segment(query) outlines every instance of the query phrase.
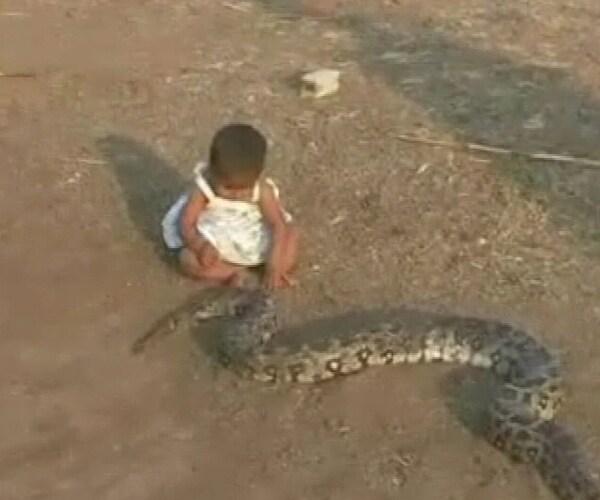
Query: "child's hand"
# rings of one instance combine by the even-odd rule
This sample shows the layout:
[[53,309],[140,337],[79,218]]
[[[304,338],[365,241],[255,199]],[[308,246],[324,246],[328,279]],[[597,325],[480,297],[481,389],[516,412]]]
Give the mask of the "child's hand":
[[199,235],[196,235],[191,242],[190,248],[195,254],[200,264],[204,267],[209,267],[215,264],[219,260],[219,255],[217,251],[206,239]]
[[264,286],[270,291],[287,286],[295,286],[296,282],[293,278],[286,273],[282,271],[280,267],[275,265],[275,266],[271,264],[267,265],[264,280]]
[[284,273],[282,271],[281,266],[278,266],[276,262],[270,262],[267,266],[265,271],[264,281],[264,285],[267,290],[272,291],[279,288],[283,287],[285,285],[286,281]]

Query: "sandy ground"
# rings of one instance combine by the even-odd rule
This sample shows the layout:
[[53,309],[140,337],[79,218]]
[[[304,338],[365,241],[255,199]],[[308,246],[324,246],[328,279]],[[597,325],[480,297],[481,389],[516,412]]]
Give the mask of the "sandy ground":
[[[262,128],[271,140],[269,167],[305,234],[299,277],[301,286],[282,295],[286,320],[296,322],[332,312],[384,304],[406,304],[499,317],[527,326],[565,357],[571,396],[563,414],[591,456],[600,457],[600,365],[599,172],[568,166],[470,154],[400,142],[396,135],[406,132],[536,151],[599,157],[600,110],[599,7],[594,0],[323,1],[318,2],[184,0],[6,0],[0,4],[0,71],[33,76],[0,78],[0,499],[44,499],[306,499],[550,499],[530,469],[512,465],[467,430],[452,411],[455,394],[476,395],[475,378],[440,367],[398,367],[378,370],[321,388],[268,388],[240,382],[213,368],[185,332],[169,338],[140,358],[130,355],[131,342],[155,319],[197,288],[178,275],[165,258],[159,235],[159,219],[205,152],[214,129],[229,120],[248,120]],[[342,87],[337,95],[317,102],[300,99],[294,84],[298,72],[323,66],[342,70]]]

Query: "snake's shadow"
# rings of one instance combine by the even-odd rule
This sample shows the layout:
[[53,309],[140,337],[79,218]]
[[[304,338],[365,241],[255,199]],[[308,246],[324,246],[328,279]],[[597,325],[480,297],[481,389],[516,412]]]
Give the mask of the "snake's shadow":
[[201,355],[206,359],[213,372],[217,373],[218,371],[227,369],[223,365],[224,358],[223,356],[222,331],[230,320],[223,317],[216,317],[207,319],[190,326],[188,333]]
[[485,428],[490,416],[489,411],[490,406],[498,391],[500,384],[491,373],[485,370],[466,366],[461,366],[451,371],[440,380],[440,391],[445,397],[445,405],[449,412],[469,431],[474,435],[480,438],[484,438]]

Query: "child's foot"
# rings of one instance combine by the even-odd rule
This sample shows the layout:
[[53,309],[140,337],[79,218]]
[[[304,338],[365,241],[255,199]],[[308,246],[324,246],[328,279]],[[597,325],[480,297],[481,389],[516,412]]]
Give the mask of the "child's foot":
[[258,281],[252,273],[246,269],[238,269],[232,276],[229,280],[228,284],[234,287],[241,288],[252,288],[256,286]]
[[292,287],[293,287],[297,286],[298,282],[298,281],[289,274],[285,274],[283,277],[283,280],[287,286]]
[[210,287],[221,287],[228,286],[230,280],[225,278],[207,277],[204,276],[200,277],[194,277],[193,279],[200,284]]
[[203,284],[210,286],[230,286],[234,280],[239,282],[244,281],[237,275],[245,269],[239,269],[220,260],[209,266],[202,265],[195,253],[186,248],[181,250],[179,259],[181,268],[183,274]]

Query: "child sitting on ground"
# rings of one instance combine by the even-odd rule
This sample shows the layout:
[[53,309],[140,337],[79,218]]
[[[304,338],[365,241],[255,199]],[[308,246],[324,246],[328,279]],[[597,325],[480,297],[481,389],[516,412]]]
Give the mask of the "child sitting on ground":
[[218,130],[212,141],[208,163],[200,162],[195,169],[195,186],[190,192],[181,196],[169,210],[162,221],[163,237],[166,245],[177,253],[180,266],[185,274],[193,278],[215,285],[243,286],[249,276],[249,269],[265,263],[265,284],[270,290],[292,284],[290,272],[295,262],[298,234],[291,217],[283,208],[280,202],[278,190],[274,182],[263,174],[267,143],[263,135],[250,125],[242,124],[230,124]]

